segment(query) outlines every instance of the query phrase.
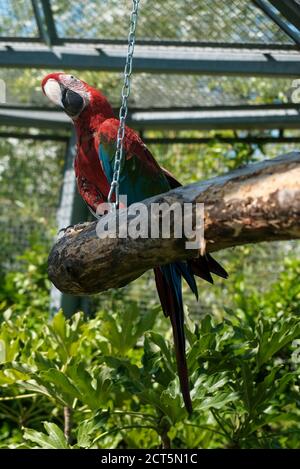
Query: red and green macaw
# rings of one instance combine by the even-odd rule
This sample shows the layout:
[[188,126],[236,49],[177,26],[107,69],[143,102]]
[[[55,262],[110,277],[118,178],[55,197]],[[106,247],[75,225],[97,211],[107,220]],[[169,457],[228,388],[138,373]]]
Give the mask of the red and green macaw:
[[[113,173],[114,162],[119,121],[115,117],[111,106],[103,94],[76,77],[63,73],[51,73],[42,80],[42,88],[45,95],[53,102],[62,107],[67,114],[73,121],[76,130],[77,140],[77,152],[74,165],[78,189],[81,195],[91,210],[95,213],[99,205],[107,201]],[[212,283],[211,273],[227,278],[227,273],[208,253],[196,259],[186,262],[177,262],[160,266],[154,267],[155,279],[158,293],[164,314],[170,318],[172,325],[178,371],[182,394],[187,411],[192,413],[192,405],[189,389],[189,381],[185,350],[184,315],[181,280],[183,276],[197,298],[198,296],[194,274]],[[158,194],[166,192],[181,185],[169,172],[160,167],[137,133],[126,126],[124,142],[124,159],[120,179],[120,194],[127,194],[128,205]]]

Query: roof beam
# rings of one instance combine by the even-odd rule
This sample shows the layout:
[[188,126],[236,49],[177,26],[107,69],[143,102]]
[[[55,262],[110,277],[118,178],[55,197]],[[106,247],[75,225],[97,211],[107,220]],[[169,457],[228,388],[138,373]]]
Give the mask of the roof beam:
[[[214,49],[249,50],[256,49],[269,51],[270,49],[280,51],[298,50],[297,44],[274,42],[271,43],[235,42],[190,41],[151,39],[146,40],[137,38],[136,43],[137,46],[171,47],[182,48],[207,48]],[[96,47],[104,45],[122,46],[127,46],[128,42],[127,39],[97,38],[58,37],[57,41],[59,45],[69,45],[92,46]],[[0,36],[0,42],[12,45],[15,43],[40,43],[41,41],[40,37],[4,36]]]
[[[289,24],[282,20],[282,18],[275,12],[273,6],[269,4],[274,2],[270,2],[269,2],[265,0],[253,0],[253,3],[265,13],[272,21],[278,25],[280,29],[284,31],[296,44],[300,45],[300,34],[292,28],[291,28]],[[276,2],[274,3],[279,3],[283,4],[285,2],[281,0],[280,2]],[[280,11],[277,7],[276,5],[276,10]]]
[[[146,72],[155,73],[172,73],[195,74],[222,75],[269,76],[276,77],[299,76],[300,64],[300,52],[296,50],[285,51],[252,49],[202,48],[186,50],[176,47],[162,47],[136,46],[134,61],[134,73]],[[65,70],[69,69],[86,70],[113,71],[120,72],[124,66],[125,50],[123,46],[117,46],[103,45],[98,47],[86,46],[56,46],[51,48],[44,46],[22,44],[0,45],[0,67],[41,68],[46,68],[54,70]]]
[[198,144],[198,145],[211,143],[213,141],[220,143],[229,144],[240,143],[261,145],[266,144],[276,144],[283,143],[287,144],[300,143],[300,136],[282,137],[274,137],[270,136],[258,137],[249,135],[246,137],[224,137],[220,135],[215,135],[211,137],[176,137],[172,138],[162,137],[157,138],[149,137],[143,137],[143,143],[150,145],[159,145],[163,144],[167,145],[174,144]]
[[41,110],[30,110],[23,107],[17,108],[15,107],[11,109],[7,107],[2,107],[0,110],[0,125],[3,125],[19,127],[31,127],[51,129],[72,129],[72,123],[63,112],[40,109]]
[[204,129],[208,130],[213,129],[272,129],[299,128],[300,122],[300,113],[296,108],[292,109],[271,109],[267,110],[263,109],[257,109],[250,107],[246,110],[235,110],[234,107],[227,111],[221,110],[217,111],[208,109],[204,111],[193,111],[187,112],[183,111],[171,112],[167,111],[163,112],[136,112],[129,114],[129,121],[132,126],[140,130],[147,129]]
[[[184,144],[207,144],[213,141],[220,143],[227,143],[231,144],[238,143],[255,144],[259,145],[266,144],[276,144],[283,143],[287,144],[300,143],[300,136],[280,136],[276,137],[270,136],[256,136],[248,135],[244,137],[225,137],[221,135],[215,135],[208,137],[150,137],[142,136],[144,143],[151,145],[161,145]],[[4,131],[6,132],[0,132],[0,138],[6,139],[13,138],[22,140],[45,141],[50,141],[67,143],[70,137],[66,136],[61,136],[54,134],[35,134],[19,132]]]
[[[295,49],[297,46],[293,44],[288,44],[277,42],[268,43],[266,42],[262,43],[244,42],[229,42],[199,41],[174,40],[156,39],[141,39],[137,38],[135,44],[138,46],[172,47],[187,48],[209,48],[218,49],[222,48],[227,49],[263,49],[290,50]],[[98,45],[123,45],[127,46],[128,42],[126,38],[122,39],[102,38],[89,38],[61,37],[60,39],[62,43],[67,44]],[[11,39],[15,40],[15,38],[9,38]]]
[[300,31],[300,6],[293,0],[269,0],[269,1],[292,25]]
[[[299,106],[294,105],[286,106],[275,105],[272,107],[256,106],[240,107],[207,109],[173,111],[168,109],[157,111],[135,111],[128,114],[128,124],[138,130],[159,129],[169,130],[194,129],[299,129],[300,125],[300,113]],[[25,108],[13,109],[6,107],[0,107],[0,125],[4,125],[22,127],[32,127],[54,129],[62,130],[71,128],[72,124],[70,120],[63,112],[54,110],[30,110]]]
[[11,138],[19,139],[23,140],[44,141],[51,141],[58,142],[67,143],[69,139],[69,135],[63,136],[65,135],[58,135],[54,133],[48,134],[40,134],[42,133],[36,134],[29,133],[10,131],[0,131],[0,138],[6,139]]
[[62,42],[58,37],[54,20],[51,7],[49,0],[31,0],[32,5],[35,17],[39,32],[40,37],[43,41],[46,44],[50,47],[58,44]]
[[61,42],[58,37],[56,29],[55,21],[54,20],[50,2],[49,0],[39,0],[41,1],[41,5],[43,12],[45,20],[45,23],[47,28],[51,43],[53,45],[57,44]]

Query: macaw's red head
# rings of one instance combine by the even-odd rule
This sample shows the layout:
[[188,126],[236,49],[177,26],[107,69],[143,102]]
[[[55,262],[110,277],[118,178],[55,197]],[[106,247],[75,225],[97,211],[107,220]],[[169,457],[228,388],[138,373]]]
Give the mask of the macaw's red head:
[[113,117],[113,112],[111,107],[106,98],[97,90],[88,85],[88,84],[72,75],[61,72],[48,74],[42,81],[42,88],[45,95],[55,104],[62,107],[69,117],[70,117],[75,121],[82,117],[87,117],[90,115],[100,114],[107,118]]

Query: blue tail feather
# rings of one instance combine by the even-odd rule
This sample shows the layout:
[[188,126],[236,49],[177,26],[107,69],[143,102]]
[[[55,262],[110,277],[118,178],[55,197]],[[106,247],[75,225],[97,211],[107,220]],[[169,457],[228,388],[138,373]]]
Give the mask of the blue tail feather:
[[186,408],[189,413],[193,412],[189,389],[189,382],[187,365],[185,351],[184,314],[182,292],[182,278],[183,276],[197,297],[197,289],[195,281],[186,263],[182,262],[177,262],[159,267],[155,269],[155,275],[157,288],[163,309],[165,314],[170,317],[173,331],[174,341],[176,356],[177,366],[181,389]]

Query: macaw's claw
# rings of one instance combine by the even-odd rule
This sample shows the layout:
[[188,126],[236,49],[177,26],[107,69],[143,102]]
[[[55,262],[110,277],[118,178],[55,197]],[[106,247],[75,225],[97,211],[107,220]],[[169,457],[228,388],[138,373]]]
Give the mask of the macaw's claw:
[[58,231],[58,235],[61,233],[65,234],[67,230],[73,227],[75,225],[69,225],[66,227],[62,228]]
[[63,233],[63,235],[68,234],[70,234],[74,232],[83,230],[85,227],[89,225],[89,223],[87,222],[80,223],[82,222],[79,223],[74,225],[69,225],[66,227],[62,228],[58,231],[58,235],[61,233]]

